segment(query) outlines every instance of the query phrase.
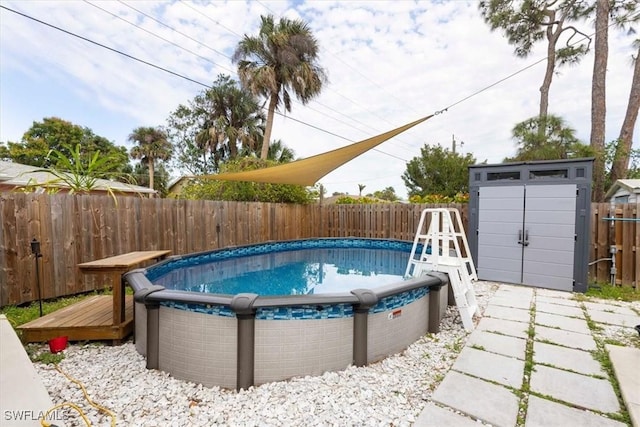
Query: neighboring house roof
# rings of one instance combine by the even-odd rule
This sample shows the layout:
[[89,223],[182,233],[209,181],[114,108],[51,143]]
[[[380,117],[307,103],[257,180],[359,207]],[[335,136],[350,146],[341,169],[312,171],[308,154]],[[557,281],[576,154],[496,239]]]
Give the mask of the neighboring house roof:
[[181,194],[183,189],[189,182],[193,181],[194,178],[190,176],[180,176],[170,181],[167,187],[167,191],[169,196],[176,196]]
[[[63,190],[69,188],[65,182],[60,180],[53,174],[49,172],[42,171],[42,168],[6,161],[0,160],[0,189],[10,189],[39,186]],[[96,183],[95,192],[106,192],[110,190],[117,194],[118,192],[150,195],[154,195],[158,192],[150,188],[102,179],[98,179]]]
[[607,192],[605,196],[606,201],[613,196],[620,190],[624,190],[631,194],[640,194],[640,179],[620,179],[615,182]]

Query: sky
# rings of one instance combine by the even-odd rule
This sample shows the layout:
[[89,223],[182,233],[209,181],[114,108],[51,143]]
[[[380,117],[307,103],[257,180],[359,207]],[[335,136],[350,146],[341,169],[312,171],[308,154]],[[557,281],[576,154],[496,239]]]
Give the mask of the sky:
[[[538,114],[539,90],[544,73],[546,43],[540,43],[528,58],[517,58],[501,31],[491,32],[479,13],[476,1],[332,1],[326,0],[260,1],[106,1],[0,1],[1,5],[193,80],[186,80],[4,9],[0,9],[0,141],[18,141],[34,122],[55,116],[90,129],[117,144],[130,148],[127,136],[138,126],[162,126],[179,104],[186,104],[223,73],[237,79],[236,68],[230,59],[243,34],[257,35],[261,14],[305,20],[320,44],[319,62],[330,78],[320,96],[306,105],[294,101],[291,112],[276,118],[272,134],[302,158],[345,146],[437,112],[441,113],[328,174],[319,181],[330,195],[336,192],[358,194],[358,184],[365,185],[363,195],[392,186],[400,197],[407,197],[407,189],[401,177],[408,161],[420,155],[421,147],[439,144],[450,149],[455,139],[458,153],[471,153],[478,162],[499,163],[517,151],[510,132],[515,124]],[[591,52],[578,65],[557,69],[551,87],[549,112],[563,117],[582,142],[589,143],[593,57]],[[632,76],[632,36],[613,28],[609,32],[606,141],[617,139],[627,106]],[[576,24],[586,33],[593,34],[593,20]],[[636,124],[633,147],[637,149],[640,126]],[[182,171],[172,170],[173,178]]]

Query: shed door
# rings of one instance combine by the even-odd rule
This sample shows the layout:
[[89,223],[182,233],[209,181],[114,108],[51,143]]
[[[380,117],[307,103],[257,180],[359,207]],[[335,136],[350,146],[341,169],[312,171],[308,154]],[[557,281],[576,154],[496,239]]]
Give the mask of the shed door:
[[522,283],[526,284],[567,291],[573,291],[574,258],[575,239],[576,185],[569,185],[526,186],[525,218],[525,230],[528,234],[528,245],[523,248],[523,272]]
[[478,275],[479,279],[511,283],[522,283],[522,246],[518,244],[518,233],[523,229],[524,213],[524,186],[506,186],[504,187],[481,187],[479,193],[478,218]]
[[480,188],[478,216],[478,275],[480,279],[522,284],[569,291],[573,291],[573,282],[575,235],[576,185],[530,185],[526,186],[486,187]]

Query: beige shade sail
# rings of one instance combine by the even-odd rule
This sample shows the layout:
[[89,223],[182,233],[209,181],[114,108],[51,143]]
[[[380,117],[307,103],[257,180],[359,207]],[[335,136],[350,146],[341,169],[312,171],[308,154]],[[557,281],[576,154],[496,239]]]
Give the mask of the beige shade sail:
[[240,172],[193,176],[199,178],[234,181],[242,181],[310,186],[314,185],[318,180],[349,161],[395,136],[425,121],[434,115],[430,115],[395,129],[350,145],[289,163],[279,165],[262,169]]

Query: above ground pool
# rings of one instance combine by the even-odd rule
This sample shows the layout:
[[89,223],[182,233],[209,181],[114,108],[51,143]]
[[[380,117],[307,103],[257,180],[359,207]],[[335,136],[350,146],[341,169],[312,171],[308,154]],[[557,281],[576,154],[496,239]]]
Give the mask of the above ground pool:
[[417,278],[403,278],[412,247],[412,242],[380,239],[328,238],[265,243],[172,257],[150,267],[129,272],[124,276],[135,292],[135,329],[137,350],[147,357],[147,367],[166,371],[178,378],[212,386],[239,388],[306,375],[319,375],[326,371],[343,369],[352,364],[362,366],[402,350],[428,331],[436,332],[447,304],[447,293],[439,289],[448,282],[445,274],[433,273]]

